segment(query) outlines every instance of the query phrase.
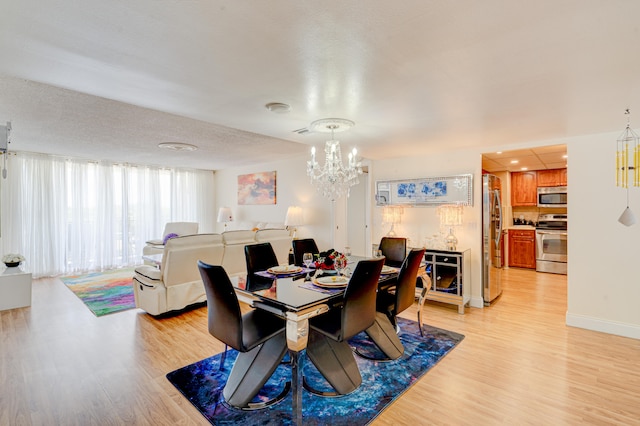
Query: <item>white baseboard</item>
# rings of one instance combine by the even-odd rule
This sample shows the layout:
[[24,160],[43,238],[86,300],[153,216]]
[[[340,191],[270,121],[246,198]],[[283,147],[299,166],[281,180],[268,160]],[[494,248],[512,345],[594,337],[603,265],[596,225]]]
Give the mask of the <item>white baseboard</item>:
[[484,308],[484,301],[482,297],[473,297],[473,295],[469,301],[469,306],[475,308]]
[[636,325],[606,320],[581,315],[566,313],[566,324],[570,326],[611,334],[637,339],[640,339],[640,326]]

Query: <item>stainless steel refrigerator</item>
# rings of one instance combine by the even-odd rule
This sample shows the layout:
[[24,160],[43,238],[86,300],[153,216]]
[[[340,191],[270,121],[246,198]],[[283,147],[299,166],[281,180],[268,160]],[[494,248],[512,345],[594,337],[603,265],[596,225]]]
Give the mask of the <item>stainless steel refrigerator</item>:
[[500,179],[493,175],[484,174],[483,177],[483,195],[482,199],[483,217],[483,230],[482,234],[483,240],[483,255],[482,259],[483,267],[483,296],[485,307],[489,304],[502,293],[501,280],[501,270],[503,266],[503,257],[501,240],[503,224],[503,215],[501,201],[501,190]]

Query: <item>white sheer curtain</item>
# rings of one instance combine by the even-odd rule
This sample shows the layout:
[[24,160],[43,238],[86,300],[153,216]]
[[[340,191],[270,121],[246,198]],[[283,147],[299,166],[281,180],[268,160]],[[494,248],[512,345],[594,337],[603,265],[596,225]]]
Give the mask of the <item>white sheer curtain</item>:
[[8,159],[8,177],[1,182],[1,237],[2,253],[22,253],[27,260],[26,265],[36,276],[50,276],[133,265],[141,263],[142,248],[147,240],[160,237],[165,223],[172,221],[199,221],[201,232],[213,228],[214,208],[213,171],[167,169],[156,167],[105,163],[20,152],[11,154]]

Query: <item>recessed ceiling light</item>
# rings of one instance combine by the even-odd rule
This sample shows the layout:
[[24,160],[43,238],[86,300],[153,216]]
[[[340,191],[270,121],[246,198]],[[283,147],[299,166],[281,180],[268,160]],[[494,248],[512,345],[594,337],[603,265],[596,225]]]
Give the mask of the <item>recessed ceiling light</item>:
[[272,103],[267,103],[265,106],[268,110],[272,112],[281,114],[283,113],[287,113],[291,110],[291,106],[287,104],[278,102],[270,102]]
[[498,152],[495,153],[499,155],[502,154],[502,151],[498,151]]
[[510,164],[511,163],[512,164],[516,164],[520,161],[516,160],[511,160]]
[[198,149],[198,147],[194,145],[190,144],[183,143],[177,142],[164,142],[166,143],[162,143],[158,144],[158,147],[162,149],[166,149],[176,151],[194,151]]
[[528,168],[526,167],[521,167],[521,170],[524,171],[528,170]]

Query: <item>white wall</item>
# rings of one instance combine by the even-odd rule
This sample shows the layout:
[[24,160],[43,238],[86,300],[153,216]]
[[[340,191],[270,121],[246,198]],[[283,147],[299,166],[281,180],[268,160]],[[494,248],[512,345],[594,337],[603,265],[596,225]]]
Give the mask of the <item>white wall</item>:
[[[306,174],[306,167],[307,155],[296,158],[254,166],[241,167],[222,170],[216,172],[216,188],[215,195],[216,209],[222,206],[231,207],[235,221],[285,222],[287,208],[292,205],[296,205],[302,208],[305,225],[297,227],[297,238],[303,238],[310,237],[315,239],[321,251],[333,247],[332,228],[333,207],[331,202],[317,193]],[[276,205],[237,205],[237,179],[238,175],[253,173],[275,171],[276,171]],[[222,232],[223,228],[222,224],[218,224],[218,232]]]
[[[615,186],[615,159],[616,141],[620,132],[571,139],[567,141],[569,162],[568,167],[569,202],[568,207],[569,223],[568,238],[568,301],[567,324],[599,331],[640,339],[640,256],[640,222],[627,228],[616,221],[626,206],[626,191]],[[631,187],[629,207],[640,217],[640,188]]]
[[[463,216],[464,225],[455,229],[455,234],[458,239],[458,249],[463,250],[467,248],[471,249],[471,306],[478,307],[483,307],[482,293],[481,268],[482,253],[481,204],[481,152],[467,150],[463,151],[442,153],[428,156],[410,157],[375,161],[371,169],[373,182],[382,180],[405,179],[446,176],[461,174],[473,174],[473,206],[464,207]],[[398,236],[409,237],[411,246],[422,246],[427,236],[440,233],[440,227],[436,207],[406,207],[404,211],[401,224],[396,225],[395,229]],[[375,200],[373,200],[372,214],[373,222],[372,241],[377,241],[389,231],[390,225],[382,223],[382,207],[375,207]]]

